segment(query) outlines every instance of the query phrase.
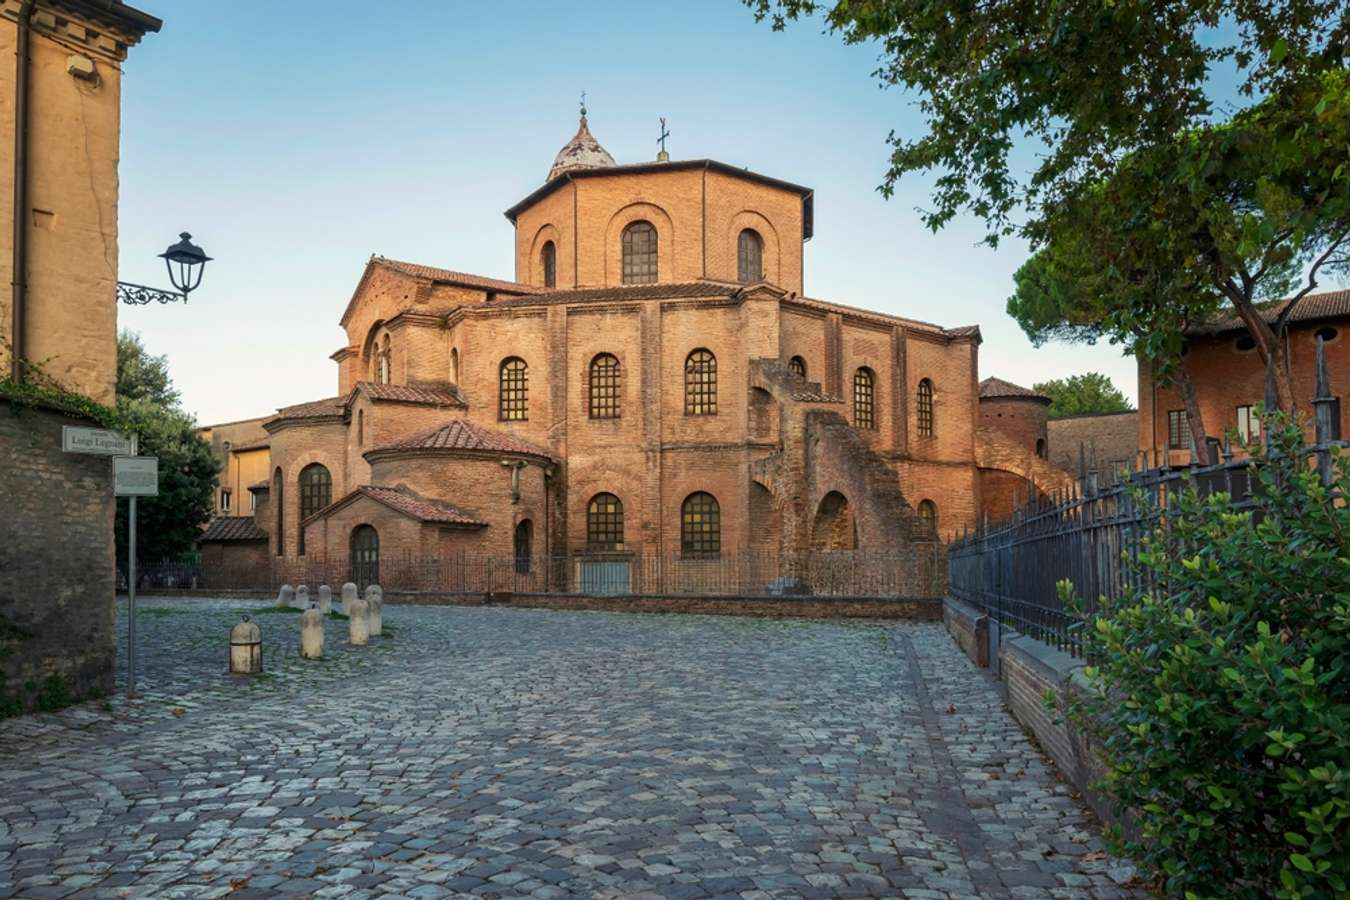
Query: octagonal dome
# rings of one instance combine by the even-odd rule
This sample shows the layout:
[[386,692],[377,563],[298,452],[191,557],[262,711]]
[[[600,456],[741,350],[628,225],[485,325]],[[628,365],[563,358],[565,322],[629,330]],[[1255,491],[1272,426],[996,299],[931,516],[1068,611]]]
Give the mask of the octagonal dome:
[[616,167],[615,160],[598,142],[589,131],[586,116],[583,112],[578,131],[559,151],[548,174],[546,181],[551,181],[558,176],[574,170],[583,169]]

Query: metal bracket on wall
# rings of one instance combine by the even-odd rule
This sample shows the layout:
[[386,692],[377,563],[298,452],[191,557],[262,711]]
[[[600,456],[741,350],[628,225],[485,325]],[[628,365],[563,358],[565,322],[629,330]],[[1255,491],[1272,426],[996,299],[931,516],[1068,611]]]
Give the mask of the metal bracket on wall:
[[117,296],[119,301],[131,305],[146,305],[153,301],[163,304],[179,301],[187,302],[187,295],[182,293],[164,290],[136,284],[118,281],[117,286]]

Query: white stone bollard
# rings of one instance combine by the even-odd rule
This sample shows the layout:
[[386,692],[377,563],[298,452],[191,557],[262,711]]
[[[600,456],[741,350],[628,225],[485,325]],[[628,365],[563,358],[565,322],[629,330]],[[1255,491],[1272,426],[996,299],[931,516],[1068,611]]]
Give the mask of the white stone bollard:
[[348,607],[345,603],[349,620],[349,641],[354,646],[365,646],[368,642],[369,635],[368,606],[364,600],[356,598]]
[[369,585],[366,590],[364,599],[367,605],[368,630],[369,636],[377,637],[382,635],[382,612],[383,608],[382,589],[377,585]]
[[325,584],[318,587],[318,612],[323,616],[327,616],[331,614],[332,610],[332,603],[331,588]]
[[348,582],[343,584],[341,591],[342,612],[350,617],[352,604],[358,599],[358,589],[356,583]]
[[246,614],[241,622],[232,628],[230,635],[229,665],[231,674],[256,674],[262,672],[262,651],[260,629]]
[[292,604],[294,596],[294,588],[288,584],[283,584],[280,589],[278,594],[276,603],[277,607],[288,607]]
[[325,634],[322,616],[317,608],[311,607],[302,613],[300,637],[300,655],[307,659],[317,659],[323,656]]
[[296,587],[295,592],[295,601],[294,606],[302,610],[306,610],[310,608],[309,587],[303,584]]

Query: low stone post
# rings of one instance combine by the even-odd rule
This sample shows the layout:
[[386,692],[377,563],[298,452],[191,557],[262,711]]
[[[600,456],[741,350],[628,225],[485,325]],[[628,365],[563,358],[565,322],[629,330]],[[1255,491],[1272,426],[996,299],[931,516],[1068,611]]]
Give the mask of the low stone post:
[[320,659],[323,655],[325,636],[323,618],[318,608],[312,606],[302,613],[300,637],[300,655],[307,659]]
[[309,587],[302,584],[295,589],[295,606],[302,610],[306,610],[310,608]]
[[231,674],[256,674],[262,672],[262,651],[260,629],[258,625],[250,620],[249,616],[245,615],[240,623],[233,627],[230,634],[230,645],[229,664]]
[[323,616],[327,616],[331,614],[332,610],[332,601],[331,588],[326,584],[318,586],[318,612]]
[[356,583],[348,582],[343,584],[341,591],[342,612],[350,617],[352,604],[358,599],[358,589]]
[[276,607],[288,607],[292,604],[294,596],[294,588],[288,584],[283,584],[280,589],[277,598]]
[[368,642],[369,635],[368,606],[365,600],[357,598],[349,605],[344,603],[349,619],[349,641],[354,646],[365,646]]
[[369,585],[366,590],[364,599],[367,605],[368,631],[370,636],[378,637],[382,635],[382,612],[383,608],[382,589],[377,585]]

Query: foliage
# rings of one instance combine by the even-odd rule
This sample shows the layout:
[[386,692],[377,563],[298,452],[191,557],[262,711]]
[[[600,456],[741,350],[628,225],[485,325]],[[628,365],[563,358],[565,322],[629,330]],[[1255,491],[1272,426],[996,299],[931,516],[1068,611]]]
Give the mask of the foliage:
[[[56,378],[49,374],[41,363],[23,360],[23,380],[15,381],[8,369],[0,375],[0,397],[20,408],[40,408],[53,410],[73,417],[86,419],[109,429],[122,430],[123,423],[114,409],[98,403],[91,398],[68,390]],[[12,345],[0,336],[0,347],[12,353]]]
[[116,395],[119,400],[146,401],[165,407],[177,407],[180,401],[179,392],[173,387],[166,357],[152,355],[147,352],[137,334],[124,330],[119,333],[117,341],[117,374]]
[[[194,420],[177,406],[177,392],[173,389],[162,358],[147,355],[137,336],[123,331],[118,342],[118,385],[125,393],[117,397],[117,412],[124,430],[139,435],[139,454],[159,457],[158,496],[139,498],[137,560],[150,561],[176,557],[192,550],[201,527],[212,515],[215,486],[219,464],[209,444],[198,435]],[[119,502],[116,523],[118,563],[125,564],[127,553],[127,504]]]
[[1115,600],[1104,598],[1084,640],[1092,666],[1083,670],[1088,684],[1069,703],[1070,718],[1098,740],[1107,772],[1102,787],[1120,809],[1130,811],[1139,831],[1124,847],[1137,860],[1158,869],[1170,897],[1344,897],[1350,877],[1350,746],[1344,738],[1350,731],[1350,509],[1338,499],[1350,492],[1350,459],[1337,455],[1330,490],[1300,454],[1302,434],[1289,417],[1269,416],[1264,424],[1273,441],[1270,455],[1258,453],[1252,509],[1238,509],[1226,494],[1202,497],[1193,488],[1176,497],[1147,540],[1137,566],[1143,586]]
[[[1216,3],[1211,0],[1117,0],[1111,3],[1066,4],[1052,0],[992,0],[979,4],[944,0],[742,0],[778,31],[790,21],[821,13],[828,29],[852,44],[876,44],[882,54],[875,74],[883,86],[900,86],[915,93],[928,130],[917,137],[891,133],[892,157],[881,190],[889,196],[898,180],[907,173],[938,169],[931,210],[921,213],[929,227],[940,228],[964,209],[987,222],[990,243],[1019,230],[1014,218],[1025,209],[1037,218],[1079,188],[1107,176],[1122,155],[1167,141],[1183,131],[1215,120],[1216,104],[1210,81],[1230,70],[1243,97],[1272,96],[1340,64],[1350,32],[1350,12],[1341,0],[1276,0],[1266,3]],[[1045,145],[1026,177],[1019,172],[1028,163],[1016,142],[1025,138]]]
[[1048,414],[1049,418],[1062,418],[1067,416],[1123,412],[1132,410],[1127,399],[1105,374],[1090,372],[1034,384],[1035,390],[1051,398]]

